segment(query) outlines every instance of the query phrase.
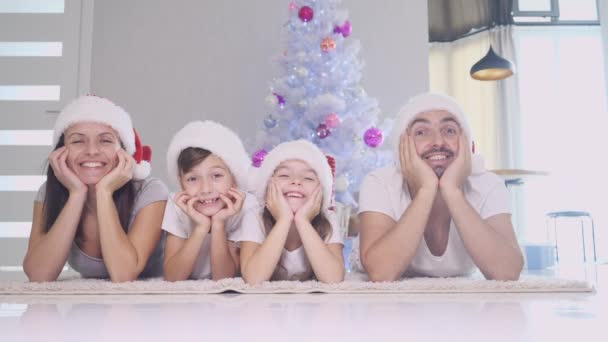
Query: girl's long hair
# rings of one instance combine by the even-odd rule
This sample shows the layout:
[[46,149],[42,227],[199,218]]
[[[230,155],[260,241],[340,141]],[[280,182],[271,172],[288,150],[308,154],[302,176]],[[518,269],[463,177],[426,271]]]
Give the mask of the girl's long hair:
[[[69,192],[57,178],[50,164],[48,164],[47,169],[46,192],[43,204],[43,209],[45,224],[45,231],[48,232],[56,220],[67,201],[69,196]],[[134,205],[136,194],[135,188],[132,179],[114,192],[113,199],[119,215],[119,220],[124,231],[127,232],[129,221]],[[65,145],[63,134],[55,147],[55,150]],[[81,227],[79,226],[76,236],[81,236]]]

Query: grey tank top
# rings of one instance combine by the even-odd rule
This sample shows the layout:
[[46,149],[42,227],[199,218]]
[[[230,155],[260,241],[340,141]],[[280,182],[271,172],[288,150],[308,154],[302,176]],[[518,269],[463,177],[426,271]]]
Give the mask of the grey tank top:
[[[159,201],[166,201],[168,197],[168,189],[162,181],[156,178],[149,177],[140,181],[134,181],[136,195],[133,210],[130,216],[127,231],[129,231],[136,216],[140,210],[149,204]],[[68,264],[85,278],[110,278],[107,269],[102,259],[93,257],[86,254],[73,242],[68,258]],[[163,272],[163,254],[166,235],[163,231],[159,242],[149,259],[146,266],[139,277],[141,278],[162,276]],[[43,204],[45,197],[46,182],[39,189],[35,200]]]

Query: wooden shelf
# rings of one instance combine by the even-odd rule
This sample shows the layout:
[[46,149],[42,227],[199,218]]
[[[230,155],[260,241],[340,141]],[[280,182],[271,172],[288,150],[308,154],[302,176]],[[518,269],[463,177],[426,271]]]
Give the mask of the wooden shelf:
[[526,179],[530,177],[537,176],[547,176],[550,174],[545,171],[534,170],[516,169],[498,169],[494,170],[488,170],[502,177],[505,181],[505,185],[519,185],[523,184]]

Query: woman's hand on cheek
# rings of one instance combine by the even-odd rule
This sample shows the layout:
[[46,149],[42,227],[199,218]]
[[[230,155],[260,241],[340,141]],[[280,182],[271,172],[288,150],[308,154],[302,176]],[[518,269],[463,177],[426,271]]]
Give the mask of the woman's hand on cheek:
[[132,179],[134,167],[136,163],[133,157],[127,153],[124,149],[119,149],[117,153],[118,162],[116,166],[97,183],[96,190],[109,193],[113,193],[125,184]]
[[295,222],[311,222],[319,213],[321,208],[322,196],[321,187],[319,184],[313,191],[304,204],[299,208],[295,214]]
[[245,196],[243,192],[238,190],[234,188],[230,188],[227,195],[219,194],[220,199],[227,205],[212,216],[212,227],[217,225],[217,223],[224,222],[230,217],[234,215],[239,212],[242,208],[244,202]]
[[49,163],[56,177],[63,186],[67,188],[70,194],[85,194],[87,191],[87,187],[70,168],[67,164],[67,158],[69,154],[69,150],[67,147],[63,146],[52,152],[49,157]]
[[294,214],[292,210],[275,180],[272,177],[267,188],[266,199],[266,206],[274,218],[277,222],[282,220],[287,221],[292,221]]

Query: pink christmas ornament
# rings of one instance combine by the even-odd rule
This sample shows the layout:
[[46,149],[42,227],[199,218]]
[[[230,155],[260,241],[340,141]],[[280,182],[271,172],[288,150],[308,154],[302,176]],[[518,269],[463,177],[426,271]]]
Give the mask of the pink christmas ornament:
[[328,128],[326,124],[319,124],[316,131],[317,136],[321,139],[325,139],[327,137],[331,134],[331,132]]
[[337,114],[332,112],[325,117],[325,124],[330,128],[334,128],[338,127],[340,123],[340,119],[338,115]]
[[255,152],[252,157],[252,165],[257,168],[259,168],[268,153],[266,150],[262,149]]
[[335,26],[333,32],[337,34],[342,34],[345,38],[349,36],[352,32],[352,26],[350,22],[351,21],[346,20],[342,26],[338,25]]
[[301,7],[298,13],[299,18],[304,22],[308,22],[312,20],[314,16],[314,12],[312,8],[308,6],[304,6],[302,7]]
[[383,143],[383,135],[381,130],[377,128],[373,127],[367,130],[364,134],[364,141],[366,145],[370,147],[375,148],[379,146]]

